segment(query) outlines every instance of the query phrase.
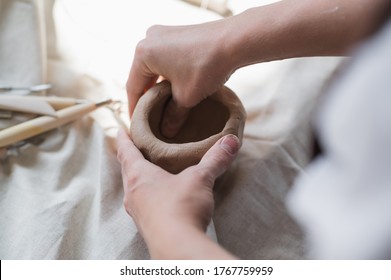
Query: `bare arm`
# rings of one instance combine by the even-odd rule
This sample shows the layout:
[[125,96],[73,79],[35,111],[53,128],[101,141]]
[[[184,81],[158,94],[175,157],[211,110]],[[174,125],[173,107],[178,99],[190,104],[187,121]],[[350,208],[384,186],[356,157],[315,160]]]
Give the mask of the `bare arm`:
[[182,225],[173,226],[172,224],[168,225],[171,222],[166,221],[167,224],[162,227],[160,227],[158,231],[149,231],[145,235],[145,239],[149,249],[150,254],[153,259],[199,259],[203,260],[210,259],[235,259],[236,257],[217,244],[208,237],[205,232],[194,227],[185,227]]
[[311,1],[303,0],[294,1],[282,1],[271,5],[250,9],[234,18],[226,21],[228,25],[239,27],[237,32],[233,32],[228,39],[231,53],[236,54],[237,61],[234,67],[238,68],[250,64],[267,61],[297,57],[314,56],[343,55],[353,46],[373,32],[380,10],[388,4],[386,0],[359,0],[355,1],[337,0],[315,0]]
[[127,91],[129,103],[129,110],[131,115],[141,95],[154,84],[160,75],[172,82],[173,99],[168,105],[162,126],[162,132],[168,137],[175,135],[185,120],[188,110],[220,88],[238,68],[255,63],[296,57],[338,55],[346,54],[350,48],[373,32],[376,27],[377,17],[388,4],[388,0],[357,0],[353,1],[339,0],[285,0],[273,4],[250,9],[238,15],[221,20],[188,26],[154,26],[148,30],[146,38],[138,44],[127,83]]
[[370,34],[375,27],[376,18],[381,10],[387,5],[387,0],[357,0],[353,1],[339,0],[286,0],[272,4],[250,9],[238,15],[221,20],[197,25],[183,26],[154,26],[148,30],[146,38],[140,42],[136,50],[127,85],[127,89],[131,113],[144,90],[152,85],[160,74],[172,82],[174,98],[177,104],[182,107],[191,107],[223,85],[232,73],[237,69],[246,65],[272,60],[306,56],[337,55],[345,54],[350,47]]

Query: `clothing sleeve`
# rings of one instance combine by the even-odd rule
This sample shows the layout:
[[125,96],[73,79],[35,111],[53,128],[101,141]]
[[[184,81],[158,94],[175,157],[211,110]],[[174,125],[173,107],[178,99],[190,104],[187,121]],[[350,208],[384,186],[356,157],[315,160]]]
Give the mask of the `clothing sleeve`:
[[297,180],[288,198],[288,207],[292,215],[302,227],[305,233],[310,257],[322,259],[381,259],[391,257],[391,108],[391,25],[390,21],[372,40],[358,49],[344,74],[329,90],[323,101],[315,124],[324,153],[315,160]]

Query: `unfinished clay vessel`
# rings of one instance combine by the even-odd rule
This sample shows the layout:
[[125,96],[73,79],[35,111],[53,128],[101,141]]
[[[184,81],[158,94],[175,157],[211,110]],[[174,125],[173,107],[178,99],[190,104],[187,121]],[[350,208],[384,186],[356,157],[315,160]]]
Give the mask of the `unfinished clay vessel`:
[[131,126],[131,133],[134,144],[138,147],[146,159],[159,166],[171,173],[176,174],[190,166],[198,164],[201,159],[208,149],[212,146],[223,136],[229,134],[233,134],[237,136],[241,142],[242,138],[246,115],[243,105],[233,91],[225,87],[201,102],[190,111],[188,118],[179,132],[174,138],[167,138],[162,135],[160,128],[164,109],[171,97],[171,84],[167,81],[163,81],[150,89],[140,98],[133,114]]

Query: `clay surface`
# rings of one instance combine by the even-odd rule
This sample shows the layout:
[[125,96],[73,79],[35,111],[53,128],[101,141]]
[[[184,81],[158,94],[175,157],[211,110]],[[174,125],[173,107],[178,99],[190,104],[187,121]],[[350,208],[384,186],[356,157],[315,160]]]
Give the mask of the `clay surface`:
[[131,125],[131,132],[133,141],[143,154],[146,159],[172,173],[177,174],[189,166],[197,164],[209,148],[224,135],[233,134],[242,140],[246,114],[242,104],[233,91],[226,87],[223,88],[191,109],[188,117],[182,128],[176,136],[172,138],[166,138],[161,134],[160,127],[164,110],[167,103],[171,97],[171,84],[167,81],[163,81],[150,89],[139,100],[133,115]]

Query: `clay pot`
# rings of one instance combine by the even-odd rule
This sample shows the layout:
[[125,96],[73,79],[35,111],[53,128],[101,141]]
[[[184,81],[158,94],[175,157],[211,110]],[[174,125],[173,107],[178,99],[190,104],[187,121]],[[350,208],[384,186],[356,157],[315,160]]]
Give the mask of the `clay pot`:
[[165,107],[171,97],[171,84],[167,81],[163,81],[150,89],[140,98],[133,114],[131,125],[131,133],[134,144],[138,147],[146,159],[159,166],[171,173],[176,174],[190,166],[198,164],[202,157],[211,146],[223,136],[229,134],[235,134],[241,142],[242,138],[246,115],[243,105],[233,91],[225,87],[201,102],[190,111],[188,118],[182,128],[176,136],[172,138],[167,138],[163,136],[160,130],[161,121]]

